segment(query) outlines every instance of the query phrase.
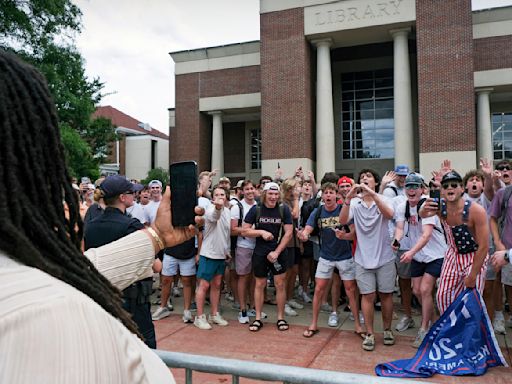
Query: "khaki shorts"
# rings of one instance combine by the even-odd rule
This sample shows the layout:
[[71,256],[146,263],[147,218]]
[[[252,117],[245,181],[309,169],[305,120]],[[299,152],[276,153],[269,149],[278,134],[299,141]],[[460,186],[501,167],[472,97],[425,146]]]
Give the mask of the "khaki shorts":
[[334,269],[337,268],[339,272],[340,278],[345,281],[346,280],[355,280],[355,263],[353,258],[343,260],[333,261],[327,260],[321,257],[320,258],[317,267],[315,277],[322,279],[331,279]]
[[356,263],[356,281],[361,294],[370,294],[377,291],[383,293],[392,293],[394,292],[396,277],[396,271],[395,260],[391,260],[391,261],[375,269],[367,269]]

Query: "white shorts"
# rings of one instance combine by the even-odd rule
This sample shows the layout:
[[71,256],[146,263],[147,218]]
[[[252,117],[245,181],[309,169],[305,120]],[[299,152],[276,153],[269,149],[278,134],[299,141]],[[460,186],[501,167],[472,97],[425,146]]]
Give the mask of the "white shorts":
[[330,279],[332,276],[335,267],[338,269],[341,280],[355,280],[355,263],[353,258],[343,260],[333,261],[327,260],[321,257],[320,258],[317,267],[315,277],[322,279]]
[[501,281],[504,285],[511,286],[512,286],[512,264],[508,263],[502,268],[501,273]]
[[196,268],[195,257],[188,259],[178,259],[172,256],[165,254],[164,253],[162,271],[162,275],[167,276],[174,276],[178,274],[178,266],[179,268],[179,272],[181,276],[196,276]]

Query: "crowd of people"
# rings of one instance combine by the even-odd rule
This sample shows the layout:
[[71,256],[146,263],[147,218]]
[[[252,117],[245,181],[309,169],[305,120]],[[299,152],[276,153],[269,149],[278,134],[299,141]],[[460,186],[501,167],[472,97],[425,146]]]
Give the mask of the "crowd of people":
[[[150,315],[149,288],[144,292],[144,321],[136,321],[144,335],[149,328],[148,345],[155,347],[153,321],[170,316],[172,308],[171,290],[183,285],[184,302],[183,321],[202,329],[228,325],[219,308],[221,292],[225,292],[239,310],[238,321],[254,333],[261,329],[267,316],[263,311],[264,303],[276,304],[278,331],[285,331],[290,327],[285,317],[294,316],[307,304],[312,303],[313,319],[302,335],[308,339],[319,332],[318,318],[321,310],[330,312],[327,326],[339,326],[338,304],[345,301],[354,323],[354,332],[362,337],[362,349],[369,351],[375,349],[374,315],[376,307],[381,310],[383,326],[383,344],[395,344],[394,331],[402,332],[416,326],[412,315],[414,302],[421,308],[421,321],[413,346],[418,347],[434,322],[465,287],[476,287],[483,295],[496,332],[505,334],[503,285],[509,298],[512,268],[502,261],[508,258],[507,250],[512,246],[511,227],[505,224],[512,211],[504,201],[510,197],[512,170],[509,161],[498,162],[494,170],[490,161],[482,158],[479,170],[471,170],[462,177],[446,159],[428,181],[405,165],[399,165],[382,177],[372,169],[362,169],[355,180],[329,171],[317,185],[312,171],[305,175],[300,165],[292,176],[285,179],[279,169],[274,177],[264,176],[256,183],[250,180],[239,180],[232,188],[230,179],[224,176],[212,187],[213,172],[203,171],[198,178],[198,205],[205,209],[205,228],[194,238],[162,252],[163,269],[155,262],[154,270],[161,273],[161,305]],[[156,179],[145,186],[131,183],[121,176],[110,176],[99,182],[97,196],[103,198],[97,202],[104,211],[102,219],[85,220],[85,249],[104,244],[152,223],[161,198],[162,184]],[[126,196],[118,209],[132,226],[117,233],[100,223],[111,221],[112,201],[108,197],[112,181],[129,183],[118,190],[127,190],[128,184],[134,185],[133,194]],[[394,311],[393,295],[398,286],[404,315],[392,328]],[[91,191],[82,184],[79,188],[85,202]],[[94,229],[101,242],[90,242]],[[211,306],[208,318],[204,310],[205,301]],[[268,290],[269,282],[275,288],[275,295]],[[497,262],[492,265],[492,254]],[[152,280],[146,276],[148,286]]]

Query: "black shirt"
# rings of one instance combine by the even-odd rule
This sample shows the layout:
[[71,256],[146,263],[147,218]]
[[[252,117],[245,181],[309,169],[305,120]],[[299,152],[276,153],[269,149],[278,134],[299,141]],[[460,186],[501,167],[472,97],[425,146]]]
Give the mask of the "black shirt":
[[130,217],[117,208],[111,207],[107,207],[102,215],[97,217],[88,223],[84,236],[85,250],[99,247],[117,240],[145,227],[143,225],[138,219]]

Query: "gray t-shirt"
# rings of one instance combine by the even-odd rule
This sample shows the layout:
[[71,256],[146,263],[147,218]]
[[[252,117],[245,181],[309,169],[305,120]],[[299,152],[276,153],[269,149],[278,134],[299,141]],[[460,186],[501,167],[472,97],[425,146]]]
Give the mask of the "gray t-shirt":
[[[350,204],[349,219],[354,221],[355,228],[357,239],[357,244],[355,256],[355,262],[367,269],[375,269],[395,259],[391,246],[391,238],[389,232],[389,219],[384,218],[373,200],[369,207],[361,198],[357,197],[352,199]],[[394,208],[392,201],[383,195],[379,195],[380,199],[388,206],[392,209]]]

